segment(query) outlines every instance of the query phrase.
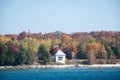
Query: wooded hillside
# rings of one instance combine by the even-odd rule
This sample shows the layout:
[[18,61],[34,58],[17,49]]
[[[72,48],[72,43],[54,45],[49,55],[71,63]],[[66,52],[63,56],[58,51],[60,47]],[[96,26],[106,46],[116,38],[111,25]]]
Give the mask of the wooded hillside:
[[107,31],[95,32],[85,33],[87,32],[78,32],[70,34],[68,34],[58,31],[51,33],[41,34],[43,33],[30,33],[30,34],[24,31],[19,34],[12,34],[0,35],[0,65],[11,65],[26,64],[30,64],[38,57],[38,53],[41,52],[40,47],[43,46],[44,46],[47,57],[45,56],[42,57],[46,57],[44,61],[49,62],[50,53],[49,53],[53,46],[57,44],[61,50],[65,53],[66,53],[66,58],[68,59],[72,59],[72,52],[76,53],[75,54],[75,58],[78,59],[86,59],[86,58],[93,64],[97,57],[97,59],[112,59],[110,58],[116,59],[120,59],[120,31],[118,32]]

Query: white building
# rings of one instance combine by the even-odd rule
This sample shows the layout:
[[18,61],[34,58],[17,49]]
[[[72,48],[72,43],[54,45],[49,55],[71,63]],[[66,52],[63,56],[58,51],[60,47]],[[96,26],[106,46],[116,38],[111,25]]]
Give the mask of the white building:
[[53,54],[51,58],[52,60],[52,61],[57,63],[61,63],[65,64],[65,58],[66,54],[60,50],[57,50],[54,54],[54,56]]

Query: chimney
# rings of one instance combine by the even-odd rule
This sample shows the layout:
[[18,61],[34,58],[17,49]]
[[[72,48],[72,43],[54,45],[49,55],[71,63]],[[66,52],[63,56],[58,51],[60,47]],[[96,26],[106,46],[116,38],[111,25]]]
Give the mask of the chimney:
[[54,49],[59,48],[59,46],[60,45],[56,44],[54,45]]

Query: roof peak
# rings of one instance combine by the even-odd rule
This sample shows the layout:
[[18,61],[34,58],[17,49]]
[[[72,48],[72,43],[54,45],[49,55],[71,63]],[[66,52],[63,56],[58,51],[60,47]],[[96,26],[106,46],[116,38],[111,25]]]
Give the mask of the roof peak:
[[64,52],[59,49],[55,54],[55,55],[59,55],[64,56],[66,55]]

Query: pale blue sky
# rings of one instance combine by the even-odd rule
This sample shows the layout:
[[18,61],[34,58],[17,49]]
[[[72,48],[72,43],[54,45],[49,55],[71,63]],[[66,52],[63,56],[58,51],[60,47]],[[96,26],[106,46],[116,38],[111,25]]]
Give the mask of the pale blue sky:
[[23,31],[27,31],[30,27],[30,29],[32,33],[37,32],[47,33],[57,31],[61,31],[66,33],[81,32],[101,31],[120,31],[120,0],[0,0],[0,34],[18,34]]

